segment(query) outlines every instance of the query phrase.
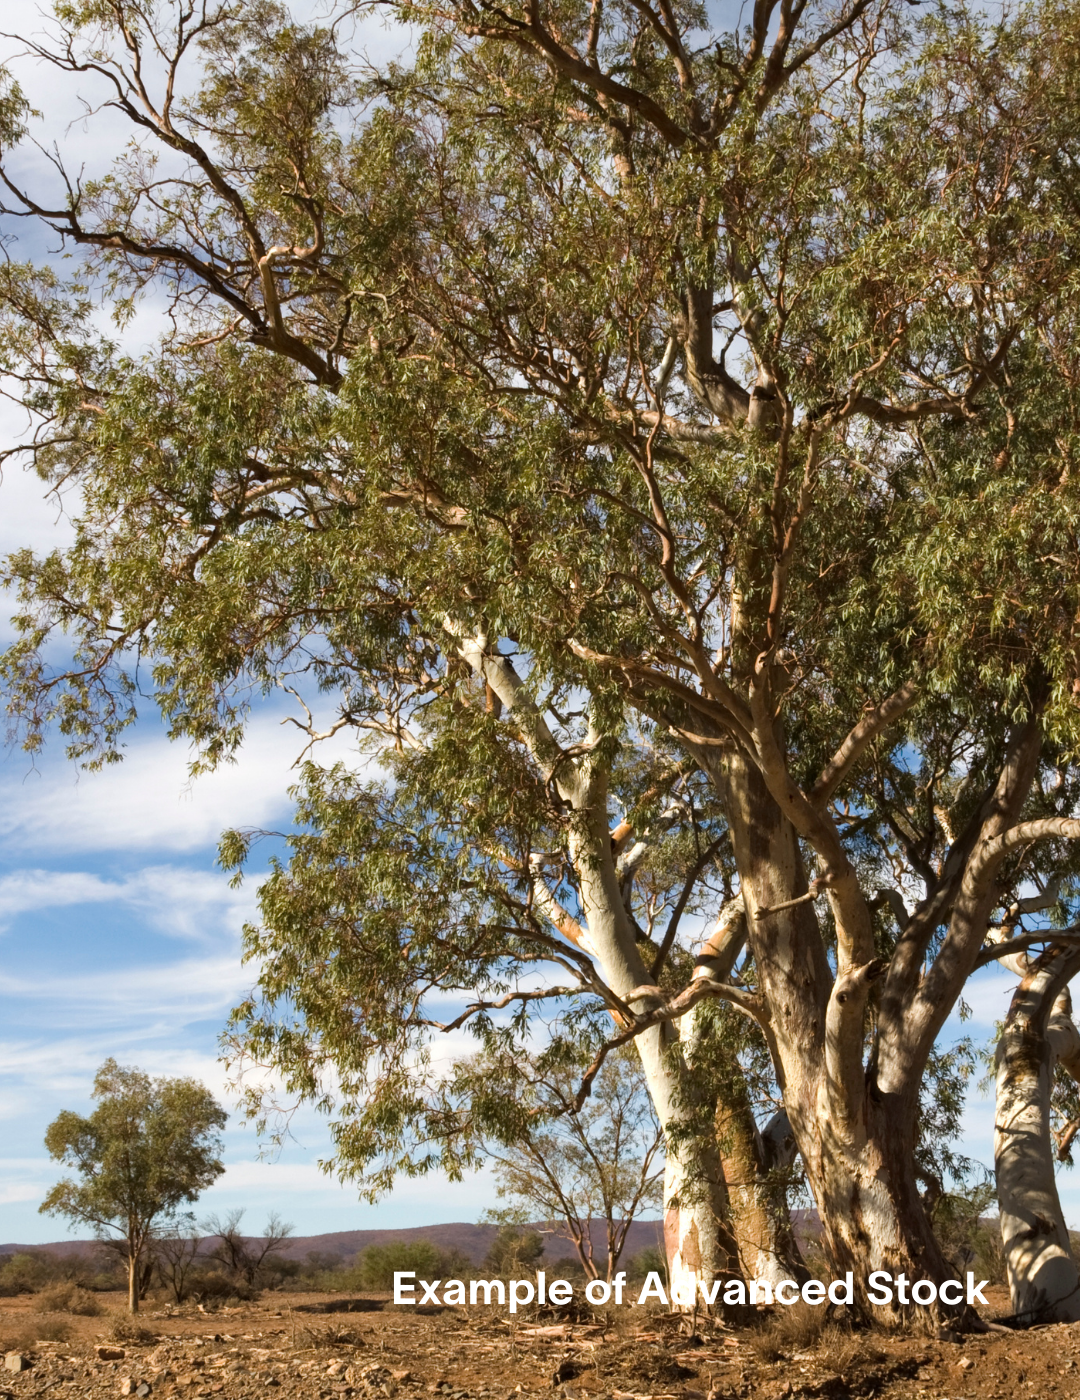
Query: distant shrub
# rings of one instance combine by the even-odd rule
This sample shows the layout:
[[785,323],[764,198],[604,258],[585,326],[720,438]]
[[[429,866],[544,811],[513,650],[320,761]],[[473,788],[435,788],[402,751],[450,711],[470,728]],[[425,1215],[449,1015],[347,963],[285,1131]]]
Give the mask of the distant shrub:
[[243,1301],[250,1301],[258,1297],[259,1290],[249,1285],[242,1279],[231,1276],[220,1270],[202,1270],[190,1276],[187,1287],[188,1295],[199,1303],[221,1303],[228,1299],[237,1299]]
[[100,1305],[92,1293],[72,1282],[63,1282],[50,1285],[40,1292],[37,1299],[39,1310],[43,1312],[62,1312],[80,1316],[99,1316],[102,1310]]
[[115,1258],[103,1249],[74,1253],[52,1254],[45,1251],[26,1251],[0,1256],[0,1297],[9,1297],[27,1293],[35,1293],[55,1285],[68,1284],[84,1288],[107,1289],[119,1287],[124,1281],[118,1273]]
[[510,1276],[531,1273],[539,1264],[544,1251],[544,1239],[538,1232],[511,1225],[507,1225],[500,1228],[486,1258],[485,1265],[494,1272],[501,1275]]
[[302,1271],[289,1280],[292,1286],[306,1291],[321,1292],[353,1292],[368,1287],[374,1288],[382,1286],[367,1284],[361,1266],[328,1270]]
[[445,1255],[432,1242],[424,1240],[413,1241],[393,1241],[383,1245],[373,1245],[364,1250],[358,1259],[358,1266],[355,1272],[362,1287],[378,1291],[392,1290],[394,1273],[412,1271],[422,1278],[440,1277],[444,1271]]
[[24,1293],[34,1293],[49,1281],[50,1273],[47,1260],[36,1254],[22,1252],[5,1256],[0,1267],[0,1296],[12,1297]]
[[[270,1289],[278,1289],[286,1287],[293,1281],[305,1274],[304,1267],[298,1260],[275,1255],[264,1262],[261,1271],[263,1285]],[[323,1287],[313,1283],[312,1287]]]
[[647,1246],[629,1259],[624,1266],[629,1277],[633,1279],[644,1279],[650,1273],[658,1273],[665,1281],[667,1277],[666,1260],[661,1250],[656,1246]]

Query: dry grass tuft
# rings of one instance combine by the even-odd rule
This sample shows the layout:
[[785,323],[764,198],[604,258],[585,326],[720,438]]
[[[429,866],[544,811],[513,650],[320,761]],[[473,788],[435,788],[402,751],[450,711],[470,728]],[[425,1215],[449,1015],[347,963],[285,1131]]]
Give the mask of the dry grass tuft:
[[792,1305],[778,1308],[764,1325],[749,1338],[749,1345],[760,1361],[770,1363],[787,1358],[797,1352],[813,1349],[818,1343],[826,1327],[827,1310],[822,1307],[812,1307],[800,1301]]
[[822,1335],[816,1359],[821,1367],[844,1378],[859,1361],[864,1363],[879,1359],[879,1354],[868,1347],[864,1339],[845,1329],[832,1325],[825,1329]]
[[108,1339],[129,1345],[151,1345],[156,1343],[158,1338],[156,1333],[142,1326],[129,1313],[116,1313],[109,1320]]
[[41,1312],[60,1312],[89,1317],[99,1316],[102,1311],[101,1305],[91,1292],[72,1283],[68,1282],[55,1284],[41,1291],[35,1299]]
[[12,1332],[5,1332],[0,1341],[0,1353],[11,1351],[26,1353],[33,1352],[41,1342],[65,1342],[71,1337],[71,1324],[60,1318],[44,1318],[25,1323]]
[[295,1345],[302,1348],[321,1348],[359,1347],[365,1345],[362,1336],[351,1329],[330,1325],[325,1327],[304,1326],[297,1329],[295,1336]]

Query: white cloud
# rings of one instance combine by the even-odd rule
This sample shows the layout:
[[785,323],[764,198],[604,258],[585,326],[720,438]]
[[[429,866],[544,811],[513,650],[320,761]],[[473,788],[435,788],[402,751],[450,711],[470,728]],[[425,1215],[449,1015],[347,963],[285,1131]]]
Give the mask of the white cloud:
[[75,1015],[81,1025],[106,1024],[138,1014],[147,1019],[166,1015],[174,1020],[181,1016],[211,1017],[222,1014],[253,979],[253,973],[242,968],[236,955],[177,961],[161,966],[143,966],[83,975],[27,978],[0,973],[0,993],[29,1002],[46,1002],[68,1017]]
[[[35,766],[22,753],[9,753],[0,766],[0,830],[9,856],[22,852],[70,854],[93,851],[190,851],[215,844],[221,832],[230,826],[257,827],[288,824],[291,807],[286,790],[298,780],[294,764],[303,746],[302,736],[268,707],[254,714],[236,762],[192,780],[188,772],[189,750],[182,744],[171,744],[161,732],[150,733],[151,719],[135,732],[123,762],[96,773],[84,773],[63,761],[57,742]],[[339,739],[318,747],[314,754],[321,763],[349,755],[348,736],[343,732]]]
[[55,1170],[47,1159],[32,1159],[0,1158],[0,1206],[28,1202],[36,1203],[41,1200],[55,1176]]
[[220,925],[238,928],[243,921],[255,915],[255,889],[251,886],[232,890],[222,873],[169,866],[143,867],[120,879],[110,879],[85,871],[18,870],[0,878],[0,927],[20,914],[64,907],[115,903],[128,906],[144,923],[169,936],[220,944]]

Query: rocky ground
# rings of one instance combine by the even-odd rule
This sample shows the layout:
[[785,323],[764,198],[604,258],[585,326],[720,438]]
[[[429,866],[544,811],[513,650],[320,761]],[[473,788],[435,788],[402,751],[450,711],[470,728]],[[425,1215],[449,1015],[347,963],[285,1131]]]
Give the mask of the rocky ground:
[[[211,1314],[149,1306],[136,1321],[125,1317],[120,1296],[97,1295],[103,1314],[89,1317],[42,1313],[32,1297],[0,1300],[0,1400],[74,1396],[242,1400],[260,1394],[283,1400],[522,1400],[725,1400],[729,1397],[883,1396],[890,1400],[1012,1400],[1015,1396],[1080,1397],[1080,1326],[1054,1326],[1020,1333],[1000,1330],[955,1341],[853,1332],[823,1317],[821,1309],[780,1309],[751,1327],[727,1330],[702,1322],[690,1334],[686,1321],[632,1306],[579,1323],[502,1317],[489,1308],[396,1308],[386,1299],[274,1294],[256,1303]],[[992,1292],[988,1317],[1005,1314],[1007,1298]]]

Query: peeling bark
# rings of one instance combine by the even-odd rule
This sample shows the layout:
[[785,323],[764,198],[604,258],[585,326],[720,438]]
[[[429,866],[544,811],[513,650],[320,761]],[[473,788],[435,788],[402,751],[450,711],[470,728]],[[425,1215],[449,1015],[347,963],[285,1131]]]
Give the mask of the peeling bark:
[[[710,767],[725,800],[747,913],[749,939],[764,999],[771,1011],[767,1032],[791,1125],[822,1222],[825,1245],[835,1271],[853,1271],[859,1291],[871,1271],[881,1269],[939,1283],[955,1276],[935,1239],[919,1193],[914,1160],[918,1076],[911,1077],[905,1091],[881,1094],[858,1061],[858,1073],[841,1086],[828,1068],[841,1058],[830,1052],[829,1034],[844,985],[829,969],[795,829],[769,793],[759,770],[735,751]],[[891,1320],[883,1308],[871,1310],[877,1322]],[[869,978],[874,970],[867,964],[853,975]],[[844,1094],[843,1112],[836,1112],[838,1095]],[[863,1291],[861,1306],[871,1313]],[[861,1048],[862,1018],[858,1022]]]
[[1067,983],[1080,969],[1080,949],[1052,950],[1029,966],[1021,953],[1023,979],[1013,996],[996,1055],[995,1165],[1001,1226],[1014,1316],[1022,1322],[1080,1322],[1080,1274],[1071,1247],[1056,1185],[1050,1125],[1050,1097],[1055,1065],[1061,1060],[1075,1077],[1080,1073],[1080,1033],[1073,1022]]

